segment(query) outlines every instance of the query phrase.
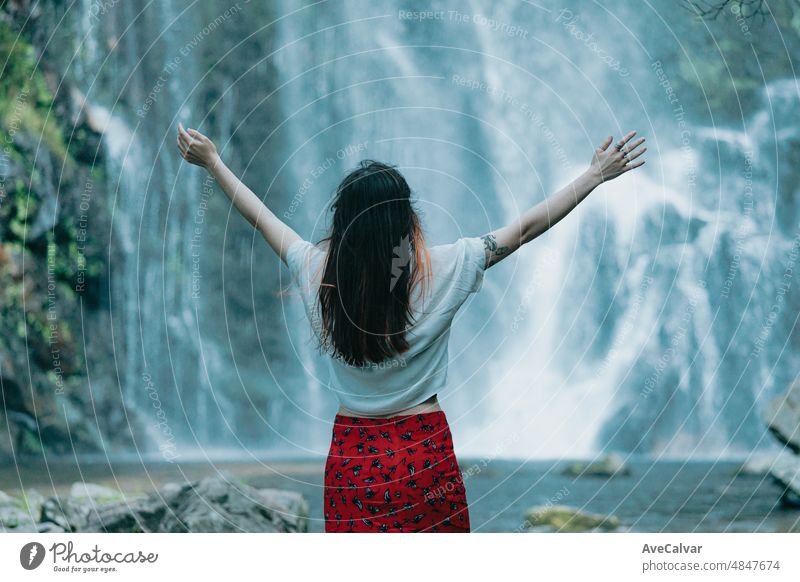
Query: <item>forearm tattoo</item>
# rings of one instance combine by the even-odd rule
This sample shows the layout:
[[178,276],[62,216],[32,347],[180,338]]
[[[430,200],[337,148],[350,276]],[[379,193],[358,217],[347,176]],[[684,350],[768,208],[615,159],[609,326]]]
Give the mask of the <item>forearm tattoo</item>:
[[483,240],[485,249],[489,254],[486,264],[486,268],[496,262],[495,258],[499,258],[505,256],[509,251],[509,247],[505,246],[499,247],[495,236],[491,234],[488,234],[480,238]]

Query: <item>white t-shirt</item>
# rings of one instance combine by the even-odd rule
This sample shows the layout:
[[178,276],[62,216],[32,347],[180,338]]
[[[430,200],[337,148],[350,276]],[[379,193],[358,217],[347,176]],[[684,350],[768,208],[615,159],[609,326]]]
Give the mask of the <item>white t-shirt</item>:
[[[459,238],[455,243],[430,247],[431,273],[429,288],[422,302],[418,291],[412,294],[412,308],[415,318],[406,333],[409,350],[382,362],[358,366],[349,365],[340,358],[328,357],[331,378],[329,387],[347,410],[363,416],[376,416],[389,415],[421,403],[442,390],[446,386],[450,327],[455,314],[470,294],[481,290],[485,266],[485,248],[481,237]],[[305,310],[315,335],[319,338],[321,322],[317,293],[326,255],[324,250],[304,240],[292,242],[287,251],[287,262],[293,282],[299,289]]]

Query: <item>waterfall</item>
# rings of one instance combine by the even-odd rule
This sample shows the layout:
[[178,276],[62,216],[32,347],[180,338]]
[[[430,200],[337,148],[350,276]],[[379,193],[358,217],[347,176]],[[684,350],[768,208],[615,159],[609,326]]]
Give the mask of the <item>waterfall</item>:
[[[644,38],[644,50],[606,40],[625,36],[619,20],[602,9],[575,2],[560,6],[512,2],[429,3],[442,18],[416,21],[402,2],[346,2],[304,6],[285,1],[269,8],[247,5],[206,36],[176,70],[167,71],[170,60],[229,5],[168,1],[155,8],[140,0],[113,7],[102,28],[83,16],[91,40],[78,68],[81,88],[104,127],[110,196],[115,197],[114,238],[122,254],[111,266],[117,365],[126,406],[152,425],[155,413],[143,374],[148,373],[182,449],[224,454],[325,452],[335,403],[296,296],[262,294],[263,285],[287,286],[286,271],[245,229],[228,234],[222,213],[205,217],[201,231],[202,294],[192,297],[194,223],[205,187],[201,172],[181,166],[173,146],[175,123],[207,124],[234,161],[247,168],[247,181],[294,230],[315,241],[324,236],[329,199],[343,173],[368,156],[399,165],[416,194],[430,244],[448,243],[460,236],[478,236],[507,224],[578,175],[605,136],[636,128],[651,141],[645,168],[599,187],[578,209],[544,235],[487,272],[482,289],[456,318],[450,349],[450,389],[440,396],[464,455],[516,457],[585,456],[608,450],[676,457],[737,455],[766,444],[760,406],[795,377],[800,358],[795,322],[799,304],[795,275],[800,237],[796,159],[798,87],[795,79],[772,81],[738,128],[689,121],[661,89],[677,72],[657,76],[652,65],[667,38]],[[224,38],[226,60],[204,62],[198,55]],[[269,38],[269,51],[246,51],[249,41],[226,53],[247,36]],[[610,58],[603,58],[580,34],[603,31],[597,42]],[[136,115],[163,76],[166,81],[145,115]],[[638,14],[642,27],[659,26],[656,14]],[[257,77],[236,83],[236,72],[251,67]],[[255,304],[249,312],[240,290],[245,288]],[[239,263],[225,268],[234,248]],[[112,52],[107,49],[110,37],[120,42]],[[264,95],[247,103],[248,91]]]
[[[457,426],[463,449],[470,454],[533,457],[592,455],[605,449],[670,456],[738,455],[763,442],[759,403],[783,388],[791,376],[771,369],[781,356],[797,368],[798,352],[787,354],[778,345],[790,339],[791,325],[776,332],[781,341],[747,365],[732,355],[748,351],[763,322],[757,310],[775,294],[757,283],[760,265],[741,265],[730,290],[718,278],[732,269],[728,237],[743,237],[739,223],[752,223],[742,250],[778,267],[766,276],[771,279],[791,261],[790,228],[779,244],[763,245],[773,217],[777,175],[744,176],[773,145],[770,93],[781,93],[782,116],[798,103],[794,82],[776,82],[766,88],[763,105],[741,132],[691,126],[691,148],[684,147],[667,103],[657,92],[648,110],[620,121],[613,112],[624,111],[637,83],[652,83],[646,61],[632,62],[626,69],[612,68],[563,32],[571,26],[557,9],[535,10],[510,1],[455,9],[451,3],[434,3],[431,10],[444,10],[440,21],[408,22],[397,16],[402,5],[384,1],[371,9],[351,4],[293,13],[280,22],[282,45],[286,44],[281,80],[290,84],[283,97],[292,104],[300,153],[293,146],[289,164],[299,168],[322,155],[318,149],[328,143],[369,142],[369,155],[402,165],[420,198],[433,242],[448,242],[458,235],[476,236],[515,220],[520,213],[571,180],[588,165],[592,151],[609,132],[619,137],[633,123],[652,141],[647,169],[604,185],[553,230],[486,274],[484,287],[457,323],[451,350],[451,392],[442,398]],[[595,10],[576,25],[595,32],[615,23]],[[740,196],[751,180],[757,209],[750,214]],[[796,121],[786,117],[783,139],[797,131]],[[660,116],[654,133],[642,121],[647,114]],[[329,191],[320,187],[314,208],[321,208]],[[587,98],[569,93],[575,85],[587,87]],[[720,196],[719,179],[736,195]],[[720,147],[726,152],[720,168],[715,168]],[[754,160],[747,162],[747,147],[752,147]],[[752,296],[752,308],[738,298]],[[518,31],[497,24],[516,23]]]
[[[198,24],[196,17],[169,0],[147,11],[144,3],[128,2],[108,8],[110,13],[102,20],[86,16],[94,7],[82,6],[81,37],[88,49],[80,67],[75,68],[75,80],[86,101],[85,108],[93,126],[103,134],[108,194],[113,200],[112,264],[110,273],[112,326],[116,373],[123,405],[130,414],[125,420],[137,435],[139,425],[145,430],[136,443],[139,454],[159,450],[172,458],[193,453],[198,447],[219,445],[225,415],[232,411],[225,392],[214,391],[208,377],[210,365],[223,365],[217,353],[218,338],[201,339],[198,332],[204,325],[205,308],[194,295],[192,285],[197,266],[193,259],[195,248],[203,249],[202,231],[197,220],[204,194],[199,173],[179,167],[182,161],[176,154],[173,137],[178,122],[195,118],[194,93],[199,78],[197,66],[185,56]],[[110,47],[104,55],[97,55],[98,46]]]

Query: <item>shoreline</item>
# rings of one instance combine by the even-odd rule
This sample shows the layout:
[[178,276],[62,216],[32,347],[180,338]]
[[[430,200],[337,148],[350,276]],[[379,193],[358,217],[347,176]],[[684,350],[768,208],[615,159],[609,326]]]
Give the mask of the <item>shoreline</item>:
[[[757,470],[741,471],[742,462],[727,459],[718,461],[634,459],[626,461],[627,473],[608,477],[567,475],[563,472],[576,459],[538,460],[485,459],[465,457],[459,461],[464,478],[474,532],[520,532],[526,512],[533,506],[566,505],[588,512],[617,516],[627,531],[661,532],[800,532],[800,510],[780,506],[781,489],[768,474]],[[309,504],[308,529],[312,532],[324,531],[323,508],[324,457],[320,456],[279,460],[188,462],[183,463],[153,462],[82,463],[50,462],[47,468],[42,464],[19,464],[25,490],[34,489],[45,496],[66,494],[74,482],[83,481],[117,489],[126,494],[150,493],[169,483],[192,481],[208,476],[230,475],[257,489],[272,488],[300,493]],[[15,465],[6,465],[0,471],[0,490],[10,495],[20,495],[20,480]]]
[[[47,487],[57,489],[67,488],[76,481],[95,482],[111,486],[132,481],[139,481],[144,477],[154,477],[147,482],[152,486],[170,478],[174,481],[191,480],[211,474],[227,472],[242,478],[270,475],[283,476],[321,474],[326,460],[326,455],[292,455],[271,454],[244,458],[219,458],[215,456],[188,458],[183,461],[165,461],[161,455],[108,458],[103,456],[77,458],[77,464],[74,457],[51,457],[41,461],[26,459],[0,467],[0,490],[10,494],[19,493],[22,489]],[[496,457],[492,459],[476,456],[459,456],[459,464],[466,475],[471,467],[477,472],[490,472],[493,464],[515,465],[519,467],[559,469],[572,463],[596,461],[596,457],[566,457],[542,458]],[[759,455],[718,458],[656,458],[646,455],[629,455],[624,462],[634,465],[660,464],[666,466],[673,465],[742,464]]]

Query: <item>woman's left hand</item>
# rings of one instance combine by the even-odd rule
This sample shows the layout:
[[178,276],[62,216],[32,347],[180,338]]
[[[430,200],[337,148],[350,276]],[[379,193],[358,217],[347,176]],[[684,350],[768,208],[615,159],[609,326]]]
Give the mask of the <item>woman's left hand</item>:
[[644,143],[645,138],[640,138],[632,142],[630,140],[636,135],[637,131],[631,131],[620,140],[613,147],[609,148],[613,140],[613,136],[608,136],[604,142],[596,149],[589,171],[601,182],[613,179],[631,170],[641,166],[646,162],[643,160],[629,164],[648,149],[639,147]]
[[179,122],[177,144],[183,158],[190,163],[209,169],[213,167],[219,158],[215,145],[208,137],[193,129],[186,130]]

